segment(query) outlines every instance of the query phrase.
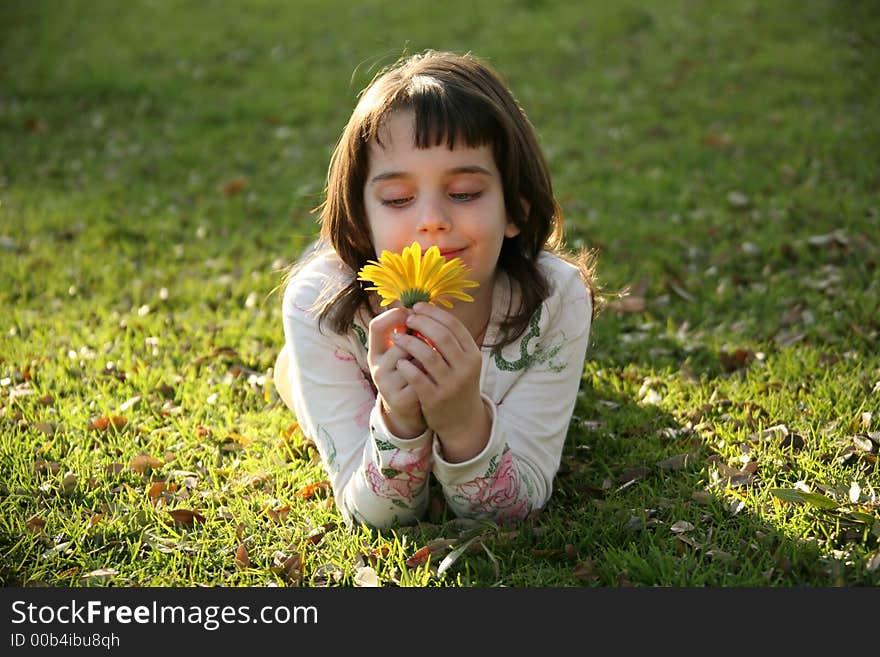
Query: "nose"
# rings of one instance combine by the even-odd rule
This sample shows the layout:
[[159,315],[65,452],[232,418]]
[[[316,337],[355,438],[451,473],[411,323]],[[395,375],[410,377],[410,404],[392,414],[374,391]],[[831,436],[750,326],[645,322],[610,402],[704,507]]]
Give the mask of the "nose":
[[422,206],[419,208],[418,227],[418,232],[422,233],[443,232],[451,229],[451,219],[443,203],[443,199],[435,197],[423,198]]

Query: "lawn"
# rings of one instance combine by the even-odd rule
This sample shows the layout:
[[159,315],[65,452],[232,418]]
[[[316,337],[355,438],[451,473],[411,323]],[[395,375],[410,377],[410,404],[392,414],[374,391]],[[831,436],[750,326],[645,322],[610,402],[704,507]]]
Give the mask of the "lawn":
[[[417,587],[858,586],[880,584],[880,84],[880,8],[856,0],[801,2],[558,2],[543,0],[426,3],[344,2],[6,1],[0,8],[0,583],[6,586],[413,586]],[[362,87],[397,56],[429,47],[474,52],[501,70],[534,123],[548,158],[571,245],[595,247],[608,304],[595,322],[577,405],[551,503],[520,526],[454,520],[437,498],[423,524],[391,531],[345,528],[314,450],[272,388],[272,366],[283,341],[278,288],[285,269],[314,237],[328,157]]]

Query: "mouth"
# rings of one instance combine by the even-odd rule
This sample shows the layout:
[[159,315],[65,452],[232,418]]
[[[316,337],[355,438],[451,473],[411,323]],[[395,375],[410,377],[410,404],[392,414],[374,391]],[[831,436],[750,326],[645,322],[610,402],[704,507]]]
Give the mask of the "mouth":
[[448,260],[458,257],[467,249],[465,248],[460,248],[456,249],[441,249],[440,252],[441,256]]

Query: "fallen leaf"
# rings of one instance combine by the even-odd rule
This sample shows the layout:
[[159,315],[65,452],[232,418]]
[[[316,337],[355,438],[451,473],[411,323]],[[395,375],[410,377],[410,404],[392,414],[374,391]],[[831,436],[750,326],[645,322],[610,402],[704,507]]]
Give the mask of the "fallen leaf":
[[305,486],[297,491],[296,491],[295,495],[306,499],[310,499],[318,492],[325,492],[330,490],[330,481],[325,479]]
[[647,476],[650,472],[648,468],[641,466],[637,466],[627,470],[618,478],[617,483],[620,485],[625,485],[643,478]]
[[142,453],[136,456],[131,460],[130,465],[131,469],[140,474],[145,473],[149,469],[158,469],[165,465],[164,460]]
[[273,522],[277,523],[281,523],[285,521],[290,509],[290,505],[285,505],[274,510],[271,506],[266,509],[266,513]]
[[61,467],[60,463],[54,462],[48,462],[43,460],[39,460],[34,463],[33,470],[34,474],[40,474],[49,473],[54,475],[59,472]]
[[162,494],[165,490],[166,482],[162,480],[153,483],[148,490],[147,495],[153,506],[155,507],[161,498]]
[[125,470],[124,464],[120,463],[112,463],[104,466],[104,473],[115,477]]
[[752,442],[782,439],[790,435],[790,431],[785,424],[780,424],[768,427],[759,432],[750,434],[749,438]]
[[247,176],[239,176],[224,183],[221,187],[221,191],[224,196],[231,197],[247,189],[249,182]]
[[729,373],[745,368],[750,363],[754,356],[753,352],[741,348],[730,352],[723,348],[719,353],[719,359],[724,369]]
[[380,582],[375,569],[369,566],[362,566],[357,568],[354,579],[354,584],[359,587],[380,587]]
[[316,545],[322,540],[327,532],[336,528],[336,522],[328,522],[314,529],[307,535],[306,540],[309,544]]
[[168,512],[175,521],[181,524],[192,526],[196,522],[204,523],[206,518],[196,511],[188,509],[175,509]]
[[61,494],[67,496],[71,495],[75,491],[78,481],[78,477],[75,473],[68,472],[63,478],[61,482],[60,489]]
[[127,418],[120,416],[114,415],[90,419],[87,426],[88,430],[100,431],[103,432],[108,430],[111,426],[118,431],[124,427],[128,422]]
[[592,559],[588,559],[575,565],[572,571],[572,575],[578,579],[586,581],[595,581],[599,578],[596,570],[595,563]]
[[273,564],[270,570],[275,574],[283,577],[288,583],[295,584],[300,584],[302,577],[301,569],[302,561],[302,557],[299,552],[295,552],[288,556],[283,551],[276,551],[273,557]]
[[638,313],[644,312],[647,307],[646,299],[643,297],[629,295],[609,302],[606,307],[610,310],[619,314]]
[[657,462],[661,469],[665,471],[674,471],[686,468],[690,464],[694,462],[694,455],[687,453],[682,453]]
[[236,568],[241,569],[246,569],[250,564],[249,554],[245,544],[241,543],[236,550],[235,553],[234,563]]
[[142,400],[142,395],[138,394],[130,398],[121,405],[120,404],[119,411],[124,412],[131,408]]
[[243,476],[240,480],[241,485],[247,488],[257,488],[269,483],[273,480],[273,476],[267,472],[258,472],[256,473],[249,473]]
[[670,530],[674,533],[679,534],[694,530],[694,525],[688,522],[683,520],[679,520],[670,526]]
[[431,554],[431,549],[427,545],[415,552],[412,556],[407,559],[405,563],[407,567],[415,567],[420,566],[427,562]]
[[80,580],[94,580],[107,581],[118,575],[118,569],[107,567],[94,570],[81,576]]
[[31,516],[26,522],[26,529],[31,532],[37,534],[43,531],[47,521],[37,516]]

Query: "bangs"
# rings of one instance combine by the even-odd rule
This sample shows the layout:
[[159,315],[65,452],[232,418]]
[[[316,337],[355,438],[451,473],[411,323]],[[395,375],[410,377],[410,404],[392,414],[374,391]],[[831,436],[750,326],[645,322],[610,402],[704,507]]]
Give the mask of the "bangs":
[[503,138],[503,132],[496,115],[497,108],[488,100],[456,85],[445,84],[429,75],[417,75],[382,107],[377,107],[375,113],[367,123],[370,127],[364,135],[365,139],[375,138],[382,147],[380,128],[391,113],[400,110],[412,110],[414,114],[414,136],[416,149],[424,149],[444,144],[452,150],[457,144],[472,148],[488,145],[497,146]]

